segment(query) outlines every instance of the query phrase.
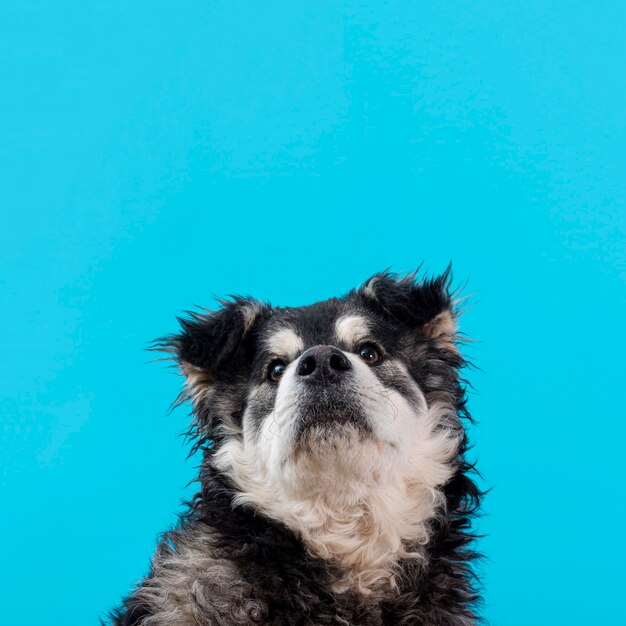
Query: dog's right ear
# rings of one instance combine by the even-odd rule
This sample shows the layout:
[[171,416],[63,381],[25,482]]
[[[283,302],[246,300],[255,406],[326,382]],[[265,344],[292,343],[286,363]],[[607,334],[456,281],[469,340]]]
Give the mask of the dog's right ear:
[[449,266],[443,274],[430,278],[425,276],[419,277],[417,271],[407,275],[395,274],[387,271],[374,275],[361,287],[353,292],[355,296],[376,312],[401,322],[418,336],[430,341],[433,346],[451,351],[456,352],[457,331],[456,320],[458,314],[455,310],[451,288],[451,270]]
[[240,367],[245,356],[246,339],[259,320],[269,312],[270,306],[249,298],[233,297],[232,300],[220,301],[221,306],[217,311],[197,312],[189,312],[187,316],[178,318],[181,328],[180,332],[157,341],[154,347],[170,353],[177,362],[186,379],[186,393],[196,405],[215,381],[226,378]]

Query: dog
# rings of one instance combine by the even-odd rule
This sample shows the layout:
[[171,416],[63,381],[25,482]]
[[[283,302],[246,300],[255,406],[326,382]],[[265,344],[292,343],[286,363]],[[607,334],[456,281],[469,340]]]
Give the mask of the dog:
[[221,300],[218,310],[188,313],[180,322],[180,332],[157,341],[155,348],[166,350],[186,377],[182,397],[192,402],[194,451],[202,451],[199,489],[176,528],[162,535],[148,575],[110,617],[115,626],[322,626],[373,626],[390,625],[467,626],[479,622],[480,591],[473,565],[476,558],[472,522],[483,494],[474,483],[474,467],[465,459],[468,446],[465,384],[459,373],[467,363],[459,351],[460,340],[456,323],[459,313],[448,270],[438,277],[380,272],[344,296],[297,308],[277,307],[242,296]]

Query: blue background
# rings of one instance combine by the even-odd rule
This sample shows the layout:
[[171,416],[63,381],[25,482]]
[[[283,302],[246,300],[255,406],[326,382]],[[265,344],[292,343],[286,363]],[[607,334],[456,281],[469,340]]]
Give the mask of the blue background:
[[0,5],[1,359],[0,371],[1,623],[16,626],[92,625],[146,571],[157,533],[173,523],[195,465],[179,435],[186,423],[186,409],[166,413],[181,384],[175,373],[143,350],[148,341],[175,328],[174,315],[197,304],[213,305],[212,296],[243,292],[284,305],[298,305],[344,292],[381,268],[442,270],[452,259],[457,282],[467,281],[472,306],[462,319],[462,329],[477,341],[467,349],[481,370],[469,373],[476,388],[470,406],[479,423],[472,433],[485,486],[493,486],[481,521],[486,617],[502,626],[624,624],[625,509],[623,389],[626,161],[626,4],[622,2],[301,2],[5,1]]

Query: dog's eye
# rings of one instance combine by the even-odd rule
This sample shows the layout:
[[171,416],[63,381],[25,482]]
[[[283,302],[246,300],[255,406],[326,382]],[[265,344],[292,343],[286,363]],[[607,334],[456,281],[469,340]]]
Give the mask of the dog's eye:
[[382,361],[382,355],[379,349],[371,344],[363,344],[359,349],[358,353],[360,357],[366,364],[371,365],[376,365]]
[[282,376],[286,367],[286,365],[284,361],[280,359],[276,359],[271,361],[268,367],[267,374],[267,379],[273,382],[278,382]]

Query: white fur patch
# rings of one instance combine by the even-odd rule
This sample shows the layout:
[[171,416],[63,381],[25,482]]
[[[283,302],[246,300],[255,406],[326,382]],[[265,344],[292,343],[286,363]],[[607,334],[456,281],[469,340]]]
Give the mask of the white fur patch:
[[459,352],[455,343],[457,328],[456,320],[450,310],[444,310],[422,328],[424,335],[436,341],[440,347],[449,349],[449,350]]
[[256,321],[262,308],[260,303],[256,302],[250,302],[242,305],[240,309],[244,320],[244,328],[246,332],[250,330]]
[[278,331],[269,337],[266,342],[267,348],[271,353],[293,359],[304,350],[304,343],[301,337],[290,329],[286,328]]
[[367,337],[369,333],[369,325],[368,321],[365,317],[357,315],[344,315],[337,319],[335,326],[335,333],[338,341],[350,346]]
[[188,363],[182,362],[180,367],[182,372],[185,377],[185,387],[187,395],[192,401],[195,408],[210,395],[213,380],[212,376],[203,370]]
[[373,300],[376,296],[375,291],[375,285],[378,280],[376,277],[373,277],[362,287],[361,291],[363,295]]

